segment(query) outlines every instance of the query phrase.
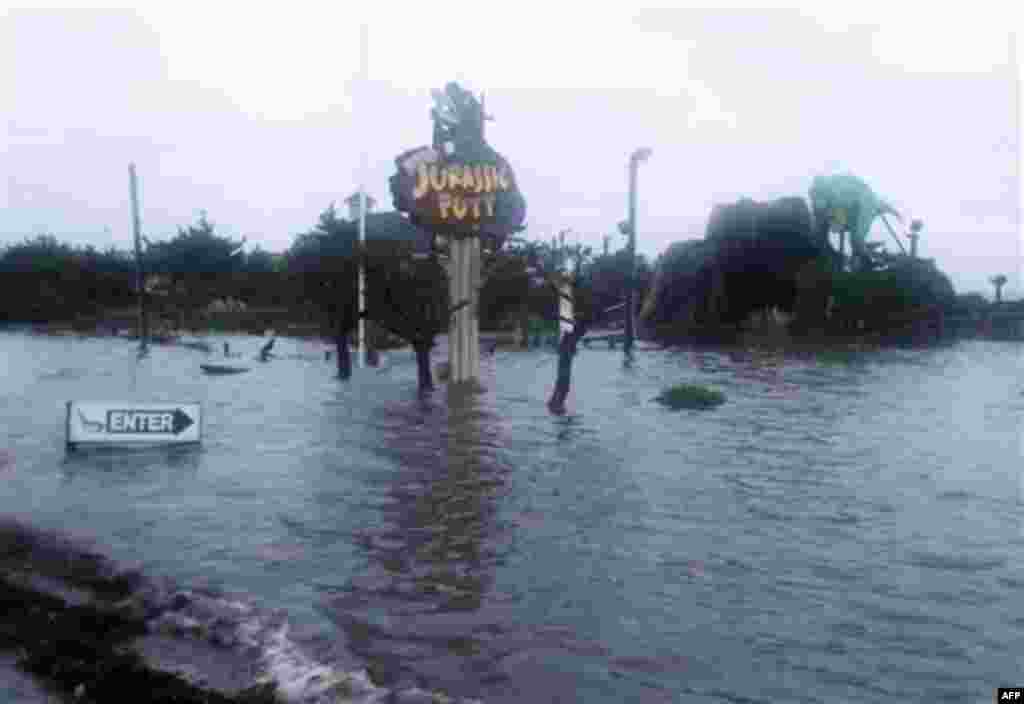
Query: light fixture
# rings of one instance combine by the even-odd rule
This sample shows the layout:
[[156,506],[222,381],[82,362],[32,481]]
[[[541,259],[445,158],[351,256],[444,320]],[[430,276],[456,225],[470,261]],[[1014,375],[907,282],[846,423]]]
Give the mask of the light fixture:
[[645,148],[640,148],[633,152],[631,156],[631,160],[638,163],[646,160],[652,155],[652,150],[649,148],[643,147]]

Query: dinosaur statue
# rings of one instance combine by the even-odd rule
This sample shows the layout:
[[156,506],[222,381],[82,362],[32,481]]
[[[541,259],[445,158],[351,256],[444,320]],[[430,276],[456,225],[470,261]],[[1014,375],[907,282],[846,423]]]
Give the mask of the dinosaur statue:
[[471,93],[463,89],[457,83],[449,82],[443,92],[435,89],[431,91],[434,105],[430,112],[434,128],[433,147],[440,150],[444,144],[451,144],[451,154],[467,159],[493,158],[493,151],[487,147],[484,137],[484,122],[492,118],[485,114],[483,104]]
[[890,213],[902,222],[902,217],[891,205],[880,199],[864,181],[849,173],[827,176],[815,176],[809,192],[816,224],[817,236],[827,242],[829,229],[840,233],[840,256],[843,252],[845,235],[849,233],[852,258],[852,268],[859,270],[867,267],[871,260],[871,248],[867,245],[866,240],[875,219],[880,217],[904,255],[906,251],[899,238],[884,216]]
[[485,141],[484,125],[494,118],[486,113],[482,95],[478,98],[453,81],[440,90],[432,90],[433,106],[430,111],[433,127],[432,145],[418,147],[405,151],[395,159],[396,171],[389,182],[396,211],[409,214],[411,223],[427,231],[442,231],[445,236],[483,236],[489,249],[509,234],[522,231],[527,205],[518,189],[511,165]]

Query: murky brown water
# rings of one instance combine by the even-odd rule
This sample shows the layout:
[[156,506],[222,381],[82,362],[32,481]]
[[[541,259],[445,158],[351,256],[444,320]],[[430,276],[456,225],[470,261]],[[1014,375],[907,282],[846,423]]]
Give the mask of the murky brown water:
[[[363,370],[346,386],[333,379],[320,347],[280,340],[281,353],[294,355],[234,377],[202,377],[198,351],[160,347],[136,369],[132,345],[114,340],[83,341],[1,335],[0,430],[10,462],[0,462],[0,512],[96,539],[114,558],[144,563],[147,572],[244,593],[252,604],[285,611],[295,641],[321,662],[357,660],[387,687],[422,686],[488,701],[880,702],[901,700],[990,701],[993,687],[1013,685],[1024,670],[1024,547],[1020,480],[1024,400],[1019,349],[1011,343],[967,342],[946,350],[878,352],[848,364],[765,359],[729,352],[643,352],[625,369],[619,353],[598,349],[580,351],[566,417],[549,416],[544,405],[554,377],[553,354],[505,351],[484,360],[484,395],[418,399],[411,351],[393,353],[381,370]],[[203,449],[65,456],[61,442],[65,399],[129,398],[203,401],[207,417]],[[680,381],[708,384],[726,392],[728,403],[711,412],[669,412],[650,400],[666,385]]]

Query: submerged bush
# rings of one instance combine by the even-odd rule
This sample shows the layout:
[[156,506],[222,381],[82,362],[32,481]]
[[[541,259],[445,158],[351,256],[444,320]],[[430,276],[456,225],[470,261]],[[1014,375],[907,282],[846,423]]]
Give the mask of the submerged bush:
[[846,365],[853,364],[864,361],[864,351],[846,347],[821,350],[816,353],[815,357],[818,362],[825,365]]
[[725,395],[716,390],[689,384],[679,384],[663,391],[659,396],[654,399],[674,410],[687,409],[705,409],[717,406],[725,402]]

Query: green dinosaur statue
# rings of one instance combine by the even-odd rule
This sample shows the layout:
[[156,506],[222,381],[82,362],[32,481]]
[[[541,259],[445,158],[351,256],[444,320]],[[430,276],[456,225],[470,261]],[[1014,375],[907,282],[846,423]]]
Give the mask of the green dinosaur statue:
[[866,240],[875,219],[880,217],[901,250],[906,253],[901,241],[884,216],[890,213],[902,221],[902,217],[891,205],[880,199],[864,181],[849,173],[826,176],[816,176],[809,191],[815,220],[824,225],[820,230],[827,239],[827,231],[831,229],[840,233],[840,254],[842,254],[844,235],[849,232],[853,268],[857,270],[867,267],[870,261],[870,252]]

